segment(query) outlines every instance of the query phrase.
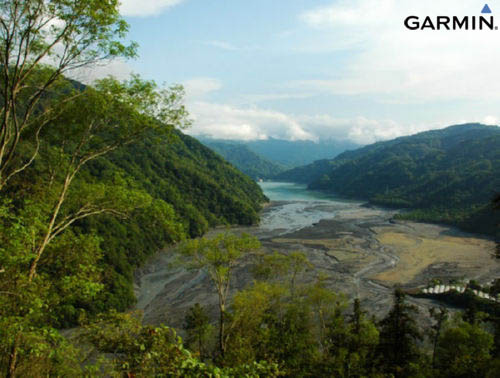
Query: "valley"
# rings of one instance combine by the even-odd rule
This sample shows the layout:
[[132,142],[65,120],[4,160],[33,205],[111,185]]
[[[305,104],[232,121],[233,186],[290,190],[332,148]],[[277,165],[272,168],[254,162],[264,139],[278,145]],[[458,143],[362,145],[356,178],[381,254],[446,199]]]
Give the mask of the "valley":
[[[495,242],[477,235],[465,233],[451,227],[391,219],[398,211],[366,206],[361,202],[339,199],[319,192],[307,191],[304,185],[266,182],[261,184],[263,191],[273,201],[262,211],[260,226],[231,228],[234,233],[249,232],[260,239],[264,253],[275,251],[287,253],[298,250],[305,253],[313,266],[302,276],[303,283],[310,283],[319,275],[324,276],[326,286],[336,292],[343,292],[349,300],[359,298],[364,308],[379,318],[385,316],[392,304],[392,291],[397,286],[407,289],[423,287],[432,279],[452,280],[475,280],[483,284],[493,280],[500,268],[500,262],[492,258]],[[175,266],[173,255],[171,250],[158,253],[136,273],[137,307],[145,312],[145,322],[155,324],[164,322],[181,329],[186,311],[196,303],[207,305],[215,317],[217,298],[205,274],[197,272],[189,272]],[[237,267],[232,293],[242,289],[252,282],[252,260],[249,258]],[[409,298],[410,302],[420,307],[421,321],[428,322],[427,309],[440,304],[429,299]],[[210,233],[225,231],[220,229]]]
[[[415,33],[400,33],[407,10],[398,3],[312,1],[202,2],[179,0],[125,1],[7,0],[1,2],[0,139],[0,377],[411,377],[416,378],[497,377],[500,370],[500,138],[497,92],[485,90],[496,77],[498,63],[490,50],[496,40],[458,38],[455,46],[450,35],[419,41]],[[481,14],[494,12],[485,4]],[[444,127],[450,119],[463,122]]]

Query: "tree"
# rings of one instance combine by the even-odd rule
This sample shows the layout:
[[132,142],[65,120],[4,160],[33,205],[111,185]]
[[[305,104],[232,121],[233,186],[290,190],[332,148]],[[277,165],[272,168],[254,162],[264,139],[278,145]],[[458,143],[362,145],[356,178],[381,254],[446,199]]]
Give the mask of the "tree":
[[[493,207],[494,211],[500,212],[500,194],[497,194],[493,200]],[[495,251],[495,257],[500,259],[500,241],[497,237],[497,239]],[[498,223],[496,225],[497,231],[497,235],[498,237],[498,229],[500,228],[500,224]]]
[[202,360],[207,356],[206,344],[212,332],[213,328],[211,324],[205,308],[198,303],[196,303],[189,311],[185,318],[184,328],[187,333],[187,337],[186,341],[191,348],[194,346]]
[[[6,202],[7,209],[2,220],[2,232],[13,245],[5,256],[0,256],[0,263],[7,279],[2,282],[15,288],[15,292],[6,302],[19,302],[13,308],[33,308],[41,311],[55,292],[46,290],[45,285],[50,285],[50,280],[45,277],[36,282],[37,269],[53,243],[70,231],[72,224],[88,217],[107,213],[124,217],[137,207],[149,207],[152,201],[151,197],[117,172],[98,182],[87,177],[81,179],[80,174],[86,164],[122,146],[133,142],[148,134],[168,134],[177,126],[184,126],[186,113],[181,103],[181,89],[176,87],[166,91],[158,91],[153,83],[134,77],[130,81],[120,82],[113,79],[102,80],[94,87],[87,87],[82,95],[63,105],[60,116],[49,122],[47,127],[39,135],[46,143],[41,147],[37,145],[36,150],[43,158],[35,164],[17,173],[18,182],[10,181],[8,190],[4,190],[4,195],[16,190],[16,184],[21,186],[23,195],[17,202],[15,207]],[[18,346],[22,339],[21,332],[27,320],[22,317],[11,316],[11,321],[18,323],[19,334],[14,339],[10,354],[9,375],[14,375],[18,358]],[[63,255],[56,259],[45,259],[45,263],[55,265],[58,260],[65,260]],[[58,248],[58,252],[66,254],[71,250]],[[21,291],[32,295],[18,295]],[[43,321],[29,325],[35,327]],[[39,302],[44,306],[33,306]],[[16,236],[13,240],[7,235]],[[30,175],[29,179],[21,175]]]
[[223,358],[224,356],[226,343],[225,320],[225,315],[227,302],[233,270],[238,263],[245,254],[260,247],[259,241],[254,237],[244,234],[239,237],[230,233],[222,234],[216,235],[213,239],[203,238],[195,239],[187,242],[179,249],[185,266],[191,269],[200,269],[205,271],[215,288],[218,296],[219,314],[219,350]]
[[183,347],[181,339],[176,336],[175,331],[163,325],[156,327],[142,325],[139,313],[122,314],[112,312],[100,317],[98,321],[86,326],[82,332],[81,339],[90,342],[99,354],[107,353],[111,360],[111,366],[102,366],[90,376],[136,376],[147,377],[152,376],[185,377],[227,377],[246,376],[250,377],[263,376],[275,377],[281,375],[276,365],[264,362],[223,369],[205,364],[198,359]]
[[484,330],[477,324],[471,324],[461,321],[453,327],[447,328],[442,334],[438,342],[437,351],[436,366],[439,372],[439,376],[446,377],[466,378],[467,377],[484,377],[491,357],[490,352],[493,345],[493,336]]
[[[53,198],[45,198],[45,202],[54,204],[48,215],[47,223],[42,231],[40,239],[35,241],[33,251],[34,257],[29,269],[29,282],[33,279],[38,263],[48,244],[76,221],[95,215],[106,213],[124,216],[128,210],[139,204],[147,204],[145,197],[138,192],[115,190],[109,191],[102,196],[103,186],[87,186],[75,197],[77,201],[69,201],[71,185],[84,165],[120,147],[131,143],[148,133],[169,133],[176,127],[185,127],[187,114],[182,104],[182,88],[173,86],[170,90],[158,91],[154,82],[144,81],[134,75],[130,80],[122,82],[109,78],[98,82],[95,88],[87,87],[83,94],[65,106],[64,111],[58,119],[49,123],[50,127],[41,135],[48,144],[42,152],[44,159],[47,181],[48,191],[53,193]],[[116,175],[115,182],[121,180]],[[93,200],[94,196],[101,200]],[[69,202],[69,206],[63,206]]]
[[397,377],[405,376],[405,371],[409,368],[410,364],[418,359],[420,354],[416,342],[423,339],[421,335],[413,315],[417,310],[415,306],[405,303],[405,295],[400,289],[396,289],[394,295],[394,305],[388,314],[380,323],[380,336],[378,350],[380,361],[380,365],[383,371],[394,374]]
[[332,375],[346,377],[362,377],[370,375],[370,370],[374,352],[378,342],[378,332],[373,322],[365,317],[364,311],[362,311],[358,300],[356,299],[354,303],[353,314],[345,316],[340,307],[329,316],[326,327],[326,338],[325,349],[323,352],[323,360],[316,375]]
[[353,313],[347,322],[348,326],[349,353],[346,366],[346,375],[360,376],[367,375],[373,361],[375,349],[379,340],[379,333],[373,321],[366,316],[366,312],[362,310],[359,299],[356,298],[353,305]]
[[227,331],[229,335],[227,347],[224,362],[230,366],[246,363],[256,360],[263,359],[272,359],[272,356],[278,351],[270,346],[271,326],[270,319],[285,313],[289,296],[289,290],[285,287],[277,283],[272,283],[257,281],[250,286],[236,293],[231,308],[231,321]]
[[256,278],[262,280],[278,282],[285,280],[289,282],[290,291],[293,297],[295,292],[297,281],[300,275],[312,267],[312,265],[303,252],[297,251],[293,251],[292,253],[286,254],[275,252],[271,254],[263,254],[259,256],[257,263],[253,268],[253,273]]
[[[324,278],[320,276],[317,278],[315,283],[304,288],[303,292],[306,301],[312,309],[313,318],[317,326],[317,333],[321,352],[323,352],[331,346],[333,339],[331,329],[328,330],[328,326],[334,324],[338,324],[339,328],[343,328],[344,319],[343,312],[346,306],[346,302],[343,295],[338,295],[331,290],[325,287]],[[293,285],[291,287],[292,293],[292,297],[294,296]],[[330,331],[328,337],[328,343],[327,340],[327,330]],[[341,319],[340,323],[337,321]]]
[[[55,0],[1,0],[0,5],[0,98],[2,105],[0,116],[0,189],[15,175],[27,168],[37,156],[40,145],[39,134],[48,122],[57,117],[60,104],[59,93],[50,91],[57,85],[64,74],[75,69],[118,57],[134,57],[136,52],[136,44],[126,46],[120,42],[128,30],[128,25],[120,16],[118,10],[119,0],[85,0],[77,1]],[[16,156],[19,146],[26,138],[30,138],[35,146],[24,160],[19,160]],[[62,101],[67,102],[73,99],[72,95],[65,97]]]
[[430,337],[431,335],[433,348],[432,357],[432,368],[435,369],[436,353],[438,342],[442,332],[444,325],[448,318],[448,311],[445,307],[441,307],[438,312],[435,308],[431,308],[429,311],[431,318],[436,322],[431,328]]

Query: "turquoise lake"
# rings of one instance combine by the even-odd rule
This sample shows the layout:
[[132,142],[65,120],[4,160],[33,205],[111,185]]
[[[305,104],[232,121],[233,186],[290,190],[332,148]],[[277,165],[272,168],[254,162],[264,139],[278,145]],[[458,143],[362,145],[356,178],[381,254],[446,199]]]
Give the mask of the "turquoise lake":
[[288,232],[297,230],[311,225],[323,219],[330,219],[335,218],[339,210],[344,210],[353,209],[359,207],[362,202],[342,199],[329,194],[307,190],[306,185],[293,183],[273,182],[260,182],[259,184],[265,194],[271,201],[279,202],[272,206],[270,210],[264,212],[260,224],[261,229],[266,230],[279,230],[283,232]]

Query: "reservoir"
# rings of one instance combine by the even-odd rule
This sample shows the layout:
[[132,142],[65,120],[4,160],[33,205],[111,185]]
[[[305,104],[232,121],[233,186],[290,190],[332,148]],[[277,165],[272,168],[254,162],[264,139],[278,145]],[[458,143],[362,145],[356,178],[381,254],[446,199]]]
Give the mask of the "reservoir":
[[263,231],[274,231],[280,233],[294,231],[313,225],[322,220],[335,218],[338,214],[339,210],[347,210],[360,207],[362,202],[343,199],[331,195],[316,191],[311,191],[307,190],[307,186],[303,184],[276,182],[261,182],[260,185],[265,195],[270,199],[272,204],[271,208],[263,212],[261,219],[260,226]]

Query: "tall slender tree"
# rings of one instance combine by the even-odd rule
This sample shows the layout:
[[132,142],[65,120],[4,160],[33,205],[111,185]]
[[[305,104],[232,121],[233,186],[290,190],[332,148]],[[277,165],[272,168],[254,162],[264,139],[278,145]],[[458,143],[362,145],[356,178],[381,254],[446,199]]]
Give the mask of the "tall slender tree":
[[261,243],[254,237],[244,234],[240,237],[228,233],[224,234],[222,233],[211,239],[207,238],[196,239],[186,242],[180,250],[184,265],[191,269],[199,269],[205,271],[213,284],[216,290],[218,298],[219,316],[219,351],[222,357],[224,357],[226,346],[225,318],[227,307],[227,303],[231,285],[233,271],[240,260],[248,253],[259,248]]
[[414,315],[417,311],[415,306],[407,304],[405,300],[405,295],[402,290],[396,289],[394,295],[394,305],[388,314],[380,323],[380,339],[378,348],[378,352],[380,360],[380,366],[383,371],[393,374],[397,377],[404,376],[410,364],[418,359],[420,354],[416,341],[422,340],[422,336],[420,331],[417,326]]
[[429,311],[431,318],[436,322],[431,328],[430,334],[432,341],[433,350],[432,357],[432,368],[435,368],[436,354],[437,347],[439,339],[441,335],[444,325],[448,318],[448,310],[442,306],[439,310],[432,308]]

